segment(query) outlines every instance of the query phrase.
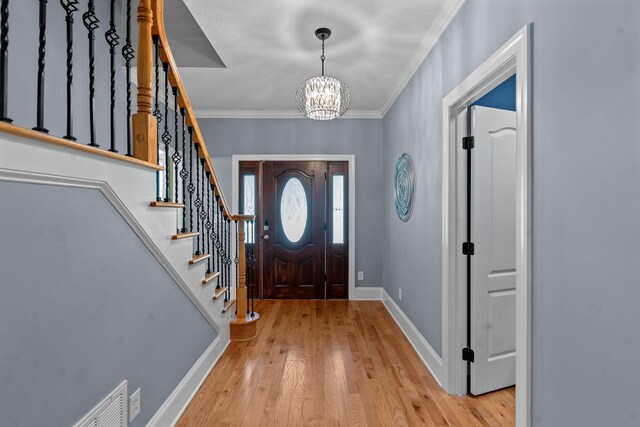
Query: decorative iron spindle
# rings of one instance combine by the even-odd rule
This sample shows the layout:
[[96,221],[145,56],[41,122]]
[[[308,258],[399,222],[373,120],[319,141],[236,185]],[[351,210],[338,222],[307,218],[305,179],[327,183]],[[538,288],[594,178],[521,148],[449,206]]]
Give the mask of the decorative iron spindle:
[[10,123],[13,121],[8,116],[8,57],[9,35],[9,0],[2,0],[0,4],[0,121]]
[[229,294],[231,298],[231,266],[232,262],[231,253],[231,220],[227,217],[225,217],[227,226],[227,279],[229,290]]
[[110,7],[110,14],[109,29],[105,34],[105,38],[110,48],[109,50],[110,56],[110,146],[109,151],[114,152],[118,152],[115,147],[116,141],[115,111],[116,95],[116,71],[115,67],[116,53],[116,48],[119,44],[120,37],[117,33],[115,22],[115,0],[111,0]]
[[[179,182],[178,177],[179,165],[182,159],[182,157],[179,151],[179,132],[178,128],[179,124],[178,93],[177,87],[173,89],[174,99],[174,124],[175,146],[175,150],[172,156],[172,160],[174,165],[174,179],[175,183],[174,190],[174,202],[179,203],[178,194]],[[178,229],[178,233],[181,231]]]
[[224,267],[225,261],[225,244],[226,240],[223,223],[224,221],[224,209],[222,205],[220,205],[219,208],[220,213],[219,224],[221,236],[220,249],[220,275],[221,273],[220,279],[222,282],[223,287],[225,287],[225,302],[229,300],[229,296],[228,292],[229,290],[227,286],[226,279],[226,268]]
[[[131,31],[131,21],[132,13],[131,0],[126,0],[126,30],[125,43],[122,49],[122,54],[125,61],[126,75],[126,101],[127,105],[126,112],[127,142],[127,156],[133,156],[132,129],[132,92],[131,69],[132,60],[135,58],[135,52],[132,46]],[[156,91],[156,106],[157,104],[157,99],[158,91]]]
[[45,85],[45,69],[46,47],[46,29],[47,7],[48,0],[39,0],[39,37],[38,58],[37,62],[38,66],[37,73],[37,115],[36,126],[32,129],[41,132],[46,133],[50,132],[44,126],[44,107]]
[[[206,252],[211,255],[212,254],[210,241],[211,237],[211,220],[210,216],[211,204],[211,187],[210,182],[211,174],[208,170],[206,173],[207,181],[206,181],[208,185],[206,186],[207,190],[206,211],[206,220],[205,225],[206,233],[206,237],[202,236],[206,243]],[[207,263],[207,269],[206,274],[212,274],[212,256],[209,256]]]
[[[193,233],[193,194],[195,190],[195,186],[193,184],[193,175],[192,171],[194,146],[193,141],[193,129],[191,126],[189,129],[190,141],[189,145],[190,149],[189,170],[189,184],[187,188],[189,195],[189,205],[188,203],[189,211],[189,231]],[[185,210],[187,207],[185,205]]]
[[[187,233],[186,220],[186,208],[187,204],[186,197],[186,181],[188,177],[188,172],[186,168],[186,138],[185,115],[185,109],[182,107],[180,111],[182,119],[182,156],[183,154],[182,168],[180,172],[180,176],[182,183],[182,187],[183,203],[185,207],[182,210],[182,224],[181,233]],[[193,127],[189,127],[189,134],[191,135],[193,131]]]
[[251,317],[253,317],[255,313],[254,307],[255,295],[256,276],[255,267],[256,263],[255,262],[255,249],[256,243],[255,222],[251,221],[251,233],[252,238],[251,241],[253,242],[251,246],[251,273],[252,277],[251,284]]
[[171,140],[171,136],[168,129],[169,82],[168,80],[169,68],[169,63],[163,63],[164,81],[165,85],[164,92],[164,131],[161,137],[165,147],[164,154],[165,180],[165,193],[164,202],[170,202],[169,192],[170,194],[169,175],[169,148]]
[[[153,41],[155,52],[155,62],[154,66],[155,70],[155,98],[153,114],[157,121],[157,128],[159,134],[160,124],[163,118],[163,115],[160,108],[160,66],[159,43],[159,36],[153,36]],[[161,181],[161,171],[157,171],[157,188],[156,201],[161,202],[163,201],[161,189],[163,183]],[[160,159],[159,153],[160,149],[160,144],[158,144],[158,159]]]
[[238,222],[236,219],[235,224],[236,231],[235,236],[235,257],[233,261],[235,265],[235,274],[236,288],[240,287],[239,286],[239,273],[238,269],[239,259],[238,255],[239,237],[239,229]]
[[196,197],[195,201],[193,205],[195,207],[196,215],[196,232],[198,233],[196,237],[196,249],[195,256],[203,254],[200,250],[200,222],[199,218],[200,212],[200,208],[202,205],[202,201],[200,198],[200,165],[198,152],[199,146],[195,144],[196,162],[196,182],[195,187],[196,193]]
[[209,236],[209,249],[213,252],[210,252],[211,256],[212,267],[212,271],[216,271],[216,258],[214,254],[215,247],[216,233],[216,216],[217,208],[216,210],[215,200],[216,186],[212,184],[211,187],[212,200],[211,201],[211,232]]
[[205,166],[204,168],[205,163],[204,159],[200,159],[201,169],[201,193],[200,191],[202,204],[199,210],[199,225],[202,232],[201,243],[201,250],[203,254],[206,254],[205,245],[206,241],[205,236],[205,221],[206,217],[205,208]]
[[96,140],[95,113],[95,32],[98,28],[100,22],[95,13],[95,0],[88,0],[88,10],[83,15],[83,23],[88,31],[89,47],[89,114],[90,136],[90,146],[98,147]]
[[72,99],[73,77],[73,29],[74,19],[73,14],[79,10],[78,6],[79,2],[78,0],[59,0],[66,13],[65,21],[66,23],[66,72],[67,76],[66,95],[66,133],[64,138],[73,141],[77,140],[73,135],[73,120]]
[[[216,251],[216,257],[218,269],[217,271],[221,274],[222,270],[221,266],[221,238],[220,215],[219,200],[219,196],[217,193],[215,196],[216,203],[215,204],[215,216],[214,227],[216,231],[215,233],[215,240],[214,244]],[[218,281],[217,288],[223,287],[222,286],[221,276]]]

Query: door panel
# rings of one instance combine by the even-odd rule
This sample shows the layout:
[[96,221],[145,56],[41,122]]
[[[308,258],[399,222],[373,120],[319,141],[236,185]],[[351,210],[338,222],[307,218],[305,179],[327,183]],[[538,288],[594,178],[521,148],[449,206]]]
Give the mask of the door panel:
[[471,107],[471,131],[475,139],[475,146],[472,152],[471,229],[476,252],[471,258],[471,341],[476,360],[471,365],[471,393],[475,395],[514,385],[515,381],[515,309],[516,197],[516,112],[483,107]]
[[327,167],[328,171],[327,178],[328,197],[327,212],[328,225],[327,230],[327,298],[338,299],[344,299],[348,298],[348,196],[348,162],[329,162]]
[[326,167],[324,162],[266,162],[264,166],[263,178],[264,182],[264,219],[269,225],[269,230],[263,232],[264,261],[264,297],[269,298],[324,298],[325,294],[324,268],[325,264],[325,202],[326,196],[325,175]]

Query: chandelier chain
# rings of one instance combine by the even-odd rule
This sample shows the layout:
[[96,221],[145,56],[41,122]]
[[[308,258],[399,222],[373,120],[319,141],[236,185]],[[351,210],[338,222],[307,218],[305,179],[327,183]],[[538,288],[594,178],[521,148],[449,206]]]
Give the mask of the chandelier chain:
[[322,42],[322,53],[321,57],[322,65],[322,75],[323,77],[325,73],[324,71],[325,53],[325,41],[323,37]]

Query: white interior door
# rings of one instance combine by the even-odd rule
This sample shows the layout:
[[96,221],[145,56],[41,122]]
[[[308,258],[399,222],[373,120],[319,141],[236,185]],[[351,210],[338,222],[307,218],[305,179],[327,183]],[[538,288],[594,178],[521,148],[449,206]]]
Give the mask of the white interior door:
[[471,342],[475,360],[471,365],[471,393],[475,395],[515,385],[516,311],[516,226],[516,112],[476,106],[471,108],[471,132],[474,137],[475,146],[472,151],[471,234],[475,252],[471,259]]

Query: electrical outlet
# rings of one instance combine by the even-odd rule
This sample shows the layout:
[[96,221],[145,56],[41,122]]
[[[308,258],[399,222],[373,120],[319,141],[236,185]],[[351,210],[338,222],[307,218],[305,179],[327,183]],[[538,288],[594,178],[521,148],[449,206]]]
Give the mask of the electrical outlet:
[[402,301],[402,290],[403,289],[399,288],[399,300]]
[[141,391],[139,387],[129,398],[129,422],[131,423],[136,417],[140,412],[140,395]]
[[360,281],[364,280],[364,272],[362,271],[358,271],[358,280]]

